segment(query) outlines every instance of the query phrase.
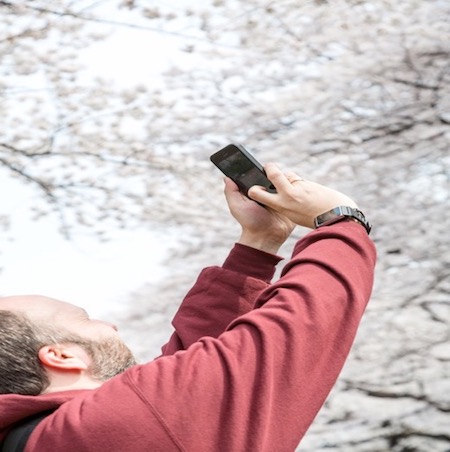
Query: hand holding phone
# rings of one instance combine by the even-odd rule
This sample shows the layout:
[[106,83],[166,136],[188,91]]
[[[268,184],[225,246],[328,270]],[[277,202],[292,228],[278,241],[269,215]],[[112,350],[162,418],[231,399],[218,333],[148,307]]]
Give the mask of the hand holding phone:
[[267,177],[262,165],[241,145],[237,144],[230,144],[212,155],[210,159],[223,173],[237,184],[242,193],[248,196],[248,191],[252,186],[257,185],[265,187],[269,192],[274,193],[276,192],[275,188],[271,182]]

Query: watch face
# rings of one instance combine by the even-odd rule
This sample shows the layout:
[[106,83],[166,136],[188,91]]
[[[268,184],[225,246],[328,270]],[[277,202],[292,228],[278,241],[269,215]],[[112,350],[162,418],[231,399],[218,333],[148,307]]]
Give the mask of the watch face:
[[322,214],[315,218],[314,223],[316,228],[320,226],[329,225],[340,221],[345,218],[352,218],[356,220],[364,226],[368,234],[370,233],[371,229],[370,223],[366,219],[362,212],[357,209],[346,206],[340,206]]
[[318,217],[319,222],[322,224],[327,222],[331,220],[333,220],[342,215],[342,214],[339,208],[336,208],[322,214]]

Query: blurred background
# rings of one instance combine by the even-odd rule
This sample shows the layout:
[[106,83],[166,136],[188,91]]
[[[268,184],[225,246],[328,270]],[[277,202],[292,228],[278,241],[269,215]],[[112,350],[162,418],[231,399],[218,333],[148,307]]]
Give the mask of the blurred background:
[[[379,255],[374,293],[349,359],[334,390],[298,449],[302,451],[379,452],[450,451],[450,212],[450,3],[446,0],[318,0],[312,1],[276,0],[132,1],[106,0],[0,1],[0,230],[0,294],[37,292],[85,306],[90,312],[118,324],[126,341],[142,360],[154,358],[171,333],[170,319],[200,270],[206,265],[220,265],[240,231],[225,208],[221,175],[209,161],[209,155],[230,142],[243,143],[262,162],[275,161],[307,178],[330,185],[353,196],[371,221]],[[295,240],[308,231],[299,228],[282,250],[287,258]]]

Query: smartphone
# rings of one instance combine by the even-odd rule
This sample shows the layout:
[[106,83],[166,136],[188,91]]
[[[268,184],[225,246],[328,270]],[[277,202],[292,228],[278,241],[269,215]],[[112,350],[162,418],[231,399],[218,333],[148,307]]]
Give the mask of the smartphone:
[[259,185],[265,187],[269,192],[276,193],[275,188],[266,175],[262,165],[252,156],[250,152],[241,145],[237,144],[230,144],[220,150],[211,156],[210,159],[224,174],[232,179],[238,186],[241,192],[247,196],[249,188],[255,185]]

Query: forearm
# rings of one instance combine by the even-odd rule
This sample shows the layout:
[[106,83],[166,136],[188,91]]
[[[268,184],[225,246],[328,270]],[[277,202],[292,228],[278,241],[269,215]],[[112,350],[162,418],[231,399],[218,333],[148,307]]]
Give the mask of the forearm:
[[[295,441],[300,441],[328,396],[348,356],[364,311],[371,294],[376,256],[374,247],[363,228],[356,224],[342,223],[329,228],[313,232],[297,244],[292,260],[285,266],[281,279],[263,292],[257,303],[262,309],[253,311],[270,323],[272,317],[277,319],[278,329],[261,328],[259,339],[262,351],[259,361],[269,363],[270,371],[258,379],[259,389],[272,386],[272,410],[266,410],[267,422],[274,436],[284,431],[287,438],[292,434]],[[284,425],[276,420],[292,416],[292,423]]]

